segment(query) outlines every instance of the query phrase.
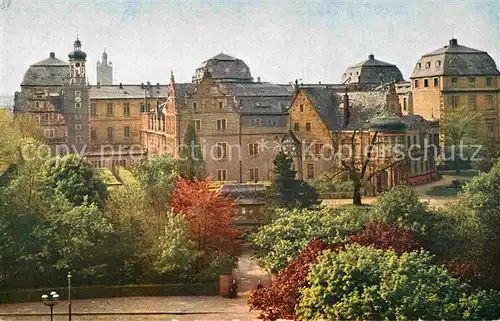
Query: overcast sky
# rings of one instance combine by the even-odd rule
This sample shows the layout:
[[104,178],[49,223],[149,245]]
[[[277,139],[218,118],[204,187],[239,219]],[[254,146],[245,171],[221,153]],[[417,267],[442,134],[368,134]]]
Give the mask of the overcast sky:
[[67,60],[77,33],[82,41],[82,48],[87,54],[88,68],[91,84],[96,82],[96,65],[105,46],[114,67],[114,83],[169,82],[170,69],[174,71],[177,82],[190,82],[195,69],[201,62],[221,52],[243,59],[249,65],[253,77],[276,83],[286,83],[298,79],[308,82],[338,83],[347,66],[365,60],[372,52],[377,59],[396,64],[407,80],[419,56],[446,45],[452,36],[458,38],[459,44],[488,51],[498,65],[500,53],[500,0],[476,2],[449,1],[417,2],[406,3],[402,1],[335,2],[221,1],[217,2],[187,1],[152,2],[146,1],[111,1],[103,2],[91,0],[71,1],[32,1],[12,0],[10,7],[0,12],[0,95],[10,95],[18,89],[28,65],[48,57],[53,50],[60,59]]

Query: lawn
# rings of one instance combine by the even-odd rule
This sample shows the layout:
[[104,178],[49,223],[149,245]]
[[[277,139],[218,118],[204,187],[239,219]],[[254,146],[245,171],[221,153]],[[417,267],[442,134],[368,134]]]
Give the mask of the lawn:
[[462,188],[452,186],[452,180],[458,180],[462,182],[467,182],[480,173],[474,170],[464,170],[458,173],[452,170],[441,172],[442,176],[442,179],[437,186],[433,186],[425,191],[425,194],[430,196],[445,197],[456,197]]
[[435,186],[425,192],[427,193],[425,194],[432,196],[448,197],[452,197],[457,196],[460,191],[461,191],[461,188],[459,188],[448,186]]

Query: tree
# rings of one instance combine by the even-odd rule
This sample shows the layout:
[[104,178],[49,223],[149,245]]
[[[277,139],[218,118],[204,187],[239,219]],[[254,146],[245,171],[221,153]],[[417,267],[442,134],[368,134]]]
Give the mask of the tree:
[[263,266],[275,273],[286,267],[308,243],[312,238],[318,238],[330,244],[346,241],[349,236],[354,232],[360,231],[366,223],[370,221],[370,217],[365,209],[348,207],[344,208],[325,208],[318,211],[303,209],[295,209],[291,210],[281,209],[277,210],[276,217],[272,222],[259,228],[251,237],[251,242],[254,248],[258,262]]
[[[311,266],[309,275],[307,279],[308,285],[303,289],[301,299],[296,309],[297,320],[342,320],[346,319],[365,320],[379,320],[384,319],[409,320],[467,320],[474,314],[482,319],[495,319],[499,317],[495,307],[479,309],[466,301],[471,297],[469,288],[457,279],[450,277],[444,267],[433,264],[433,257],[424,251],[406,252],[400,255],[390,250],[381,250],[358,245],[348,245],[338,252],[324,251],[315,264]],[[496,315],[483,315],[492,311]],[[471,296],[477,300],[477,292]],[[490,299],[487,303],[494,303]],[[478,295],[486,297],[483,293]]]
[[196,244],[190,239],[185,218],[181,215],[170,212],[167,213],[166,218],[167,223],[164,234],[159,239],[157,246],[158,255],[154,263],[154,267],[157,272],[161,274],[175,274],[178,278],[182,276],[187,277],[186,273],[191,270],[201,253],[196,250]]
[[201,181],[196,180],[192,181],[181,178],[177,182],[173,192],[170,205],[173,211],[184,216],[186,220],[190,237],[196,244],[196,249],[204,254],[203,260],[208,260],[208,257],[214,253],[220,253],[229,255],[236,258],[240,251],[239,233],[233,225],[234,209],[235,203],[233,199],[223,196],[217,191],[210,190],[210,180],[206,179]]
[[[461,155],[462,147],[467,147],[472,144],[483,144],[488,141],[488,140],[485,130],[486,126],[484,122],[484,116],[478,111],[465,106],[461,106],[447,110],[442,118],[441,117],[440,124],[445,140],[445,145],[451,152],[452,161],[454,161],[456,173],[460,171],[461,162],[464,160],[466,155]],[[490,146],[485,145],[485,151],[491,150]]]
[[133,165],[132,170],[133,174],[138,180],[158,218],[160,225],[158,225],[158,229],[159,233],[162,233],[164,229],[164,215],[166,214],[167,206],[171,199],[172,192],[175,186],[178,175],[178,162],[169,155],[155,155],[148,158],[149,159],[140,160]]
[[62,157],[58,156],[47,160],[44,167],[45,175],[45,186],[55,193],[59,193],[65,197],[73,204],[78,206],[86,203],[90,204],[94,203],[103,208],[108,194],[107,187],[100,177],[97,171],[88,161],[76,154],[71,154]]
[[295,178],[296,173],[297,172],[291,169],[292,161],[285,153],[279,152],[274,161],[274,177],[268,191],[268,201],[277,207],[290,208],[309,208],[319,204],[318,198],[318,194],[315,188],[303,181]]
[[180,176],[192,180],[196,178],[199,180],[203,180],[206,176],[206,165],[203,159],[203,156],[194,125],[192,122],[187,127],[184,139],[184,144],[181,148],[180,154],[179,171]]

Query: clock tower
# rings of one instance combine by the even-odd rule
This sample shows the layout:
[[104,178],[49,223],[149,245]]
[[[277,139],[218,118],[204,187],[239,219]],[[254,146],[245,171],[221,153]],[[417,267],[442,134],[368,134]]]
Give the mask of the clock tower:
[[69,85],[63,87],[64,101],[64,106],[66,113],[66,122],[68,125],[67,138],[69,153],[77,153],[83,155],[86,153],[89,142],[89,110],[90,106],[89,93],[89,87],[86,81],[86,60],[87,54],[81,50],[82,44],[77,35],[77,38],[73,45],[73,51],[68,54],[69,60]]

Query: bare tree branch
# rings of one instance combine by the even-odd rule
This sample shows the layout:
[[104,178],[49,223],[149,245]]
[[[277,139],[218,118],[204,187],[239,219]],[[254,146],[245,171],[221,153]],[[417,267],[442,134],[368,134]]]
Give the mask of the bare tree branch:
[[389,168],[390,168],[396,165],[405,161],[407,159],[402,159],[395,162],[393,162],[382,167],[371,173],[366,179],[367,181],[371,180],[374,176],[382,172],[383,172]]

